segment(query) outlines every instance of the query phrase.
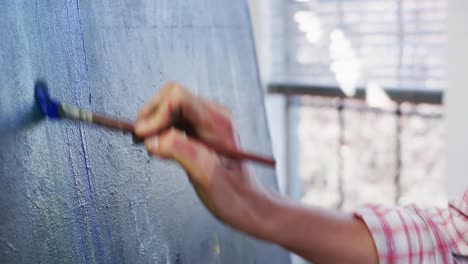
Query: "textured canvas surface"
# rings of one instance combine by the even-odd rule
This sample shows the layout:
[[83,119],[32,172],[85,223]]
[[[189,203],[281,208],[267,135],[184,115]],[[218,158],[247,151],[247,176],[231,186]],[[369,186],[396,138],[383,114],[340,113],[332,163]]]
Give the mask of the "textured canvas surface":
[[[178,80],[194,92],[227,105],[232,109],[244,149],[270,155],[271,149],[264,112],[246,1],[215,0],[95,1],[21,1],[7,0],[0,3],[0,263],[288,263],[287,252],[276,246],[255,240],[232,230],[215,220],[200,203],[181,168],[174,163],[149,157],[142,145],[133,145],[131,135],[103,129],[90,125],[63,121],[46,120],[40,117],[34,104],[33,89],[34,81],[39,78],[47,81],[53,98],[96,111],[134,120],[139,107],[155,93],[162,84],[170,80]],[[255,176],[269,188],[276,189],[274,170],[254,166]]]

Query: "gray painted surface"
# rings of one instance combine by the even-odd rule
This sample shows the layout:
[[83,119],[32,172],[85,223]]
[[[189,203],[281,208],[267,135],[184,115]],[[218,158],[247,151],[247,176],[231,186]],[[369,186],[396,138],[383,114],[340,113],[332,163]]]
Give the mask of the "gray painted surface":
[[[177,80],[197,93],[227,105],[233,110],[244,148],[265,154],[271,153],[247,9],[245,1],[216,0],[190,1],[186,0],[130,1],[25,1],[0,0],[0,226],[0,263],[288,263],[288,253],[277,246],[257,241],[236,232],[215,220],[200,203],[181,168],[174,163],[149,157],[142,145],[134,145],[130,135],[78,123],[41,119],[34,105],[33,86],[35,79],[42,78],[48,82],[51,94],[62,101],[96,111],[131,119],[136,116],[138,108],[168,80]],[[274,170],[255,166],[256,177],[270,188],[276,189]]]

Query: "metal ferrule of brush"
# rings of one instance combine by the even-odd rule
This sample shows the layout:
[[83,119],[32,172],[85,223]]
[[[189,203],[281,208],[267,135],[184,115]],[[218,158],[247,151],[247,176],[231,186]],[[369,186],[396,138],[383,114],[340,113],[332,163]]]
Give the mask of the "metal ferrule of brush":
[[93,115],[91,112],[80,109],[71,105],[63,104],[62,104],[59,109],[60,115],[61,117],[71,119],[79,120],[87,122],[93,122]]

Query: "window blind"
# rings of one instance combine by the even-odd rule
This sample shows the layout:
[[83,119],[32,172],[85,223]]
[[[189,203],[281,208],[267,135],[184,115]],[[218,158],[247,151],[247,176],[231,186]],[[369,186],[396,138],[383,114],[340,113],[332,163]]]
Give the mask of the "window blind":
[[447,0],[344,0],[340,1],[326,0],[288,0],[286,4],[286,20],[284,54],[284,81],[320,85],[337,85],[347,90],[372,84],[386,88],[439,90],[446,88],[444,65],[446,45],[446,12]]

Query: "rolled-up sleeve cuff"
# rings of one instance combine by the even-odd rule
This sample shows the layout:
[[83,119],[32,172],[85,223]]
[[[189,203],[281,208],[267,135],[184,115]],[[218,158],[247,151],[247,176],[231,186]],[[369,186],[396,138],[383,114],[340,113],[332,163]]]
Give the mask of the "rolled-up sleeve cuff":
[[365,205],[357,210],[354,215],[365,222],[372,236],[381,263],[453,263],[453,258],[451,252],[452,248],[446,234],[444,232],[445,229],[437,224],[441,219],[442,211],[435,211],[436,213],[432,214],[414,206],[404,207],[395,207],[391,208],[383,206],[371,205]]
[[395,251],[392,236],[392,227],[382,215],[381,211],[385,208],[380,208],[376,206],[367,205],[358,209],[354,214],[354,216],[364,221],[368,228],[372,236],[381,263],[387,263],[388,256],[395,255]]

